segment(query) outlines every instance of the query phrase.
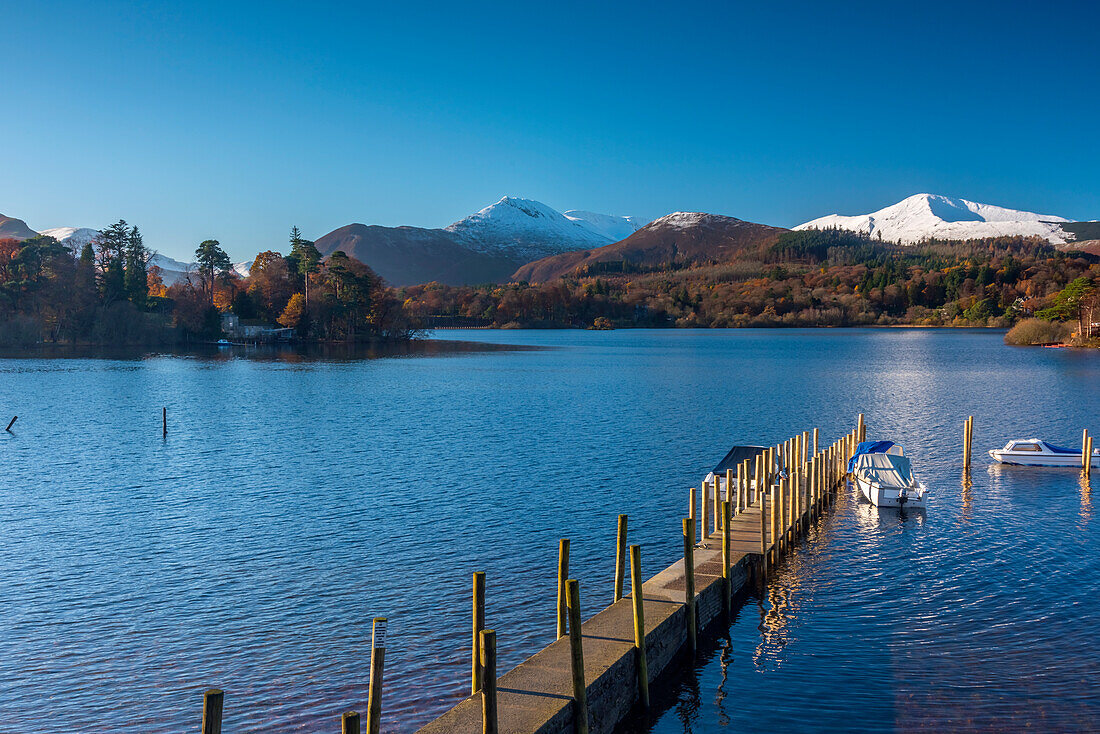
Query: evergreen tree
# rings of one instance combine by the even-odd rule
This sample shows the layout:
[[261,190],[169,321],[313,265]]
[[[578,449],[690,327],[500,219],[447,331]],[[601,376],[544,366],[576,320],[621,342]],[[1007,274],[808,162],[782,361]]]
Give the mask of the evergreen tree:
[[143,238],[135,225],[130,231],[124,251],[125,269],[125,290],[130,301],[140,309],[145,309],[148,302],[148,275],[147,270],[149,258],[149,253],[143,242]]
[[293,225],[290,238],[291,252],[287,259],[288,263],[295,265],[297,271],[302,277],[304,281],[304,300],[306,306],[309,302],[309,285],[310,275],[319,271],[319,266],[321,259],[321,255],[313,242],[303,238],[297,227]]
[[232,269],[232,264],[228,255],[221,248],[218,240],[204,240],[196,250],[196,261],[202,282],[203,292],[208,294],[210,304],[214,304],[214,291],[215,281],[217,277],[224,274]]
[[102,301],[107,305],[126,297],[124,254],[129,244],[131,231],[125,220],[120,220],[101,231],[96,240],[97,280]]

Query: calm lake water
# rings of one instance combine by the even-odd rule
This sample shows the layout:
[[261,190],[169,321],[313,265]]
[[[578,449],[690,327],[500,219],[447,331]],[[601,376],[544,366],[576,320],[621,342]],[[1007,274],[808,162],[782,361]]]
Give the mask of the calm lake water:
[[[984,452],[1016,436],[1079,445],[1082,427],[1100,434],[1100,353],[1005,347],[998,331],[898,330],[438,332],[437,338],[548,348],[512,351],[440,348],[369,360],[338,352],[289,358],[243,352],[184,356],[0,359],[0,417],[20,416],[10,435],[0,431],[0,731],[173,732],[198,728],[203,688],[224,688],[227,732],[338,731],[341,711],[366,708],[371,617],[390,617],[383,728],[410,732],[462,698],[468,689],[469,575],[487,572],[487,623],[497,630],[503,671],[553,640],[557,538],[569,537],[586,617],[611,601],[616,515],[629,512],[631,540],[642,544],[647,577],[678,559],[686,492],[735,443],[772,443],[817,425],[828,444],[866,412],[869,437],[900,441],[932,493],[928,511],[903,517],[862,504],[849,490],[762,592],[744,599],[728,632],[637,729],[659,732],[739,730],[1096,730],[1100,714],[1100,542],[1091,489],[1076,471],[992,467]],[[962,486],[959,465],[962,420],[976,415],[973,485]],[[161,405],[169,409],[169,436],[161,437]]]

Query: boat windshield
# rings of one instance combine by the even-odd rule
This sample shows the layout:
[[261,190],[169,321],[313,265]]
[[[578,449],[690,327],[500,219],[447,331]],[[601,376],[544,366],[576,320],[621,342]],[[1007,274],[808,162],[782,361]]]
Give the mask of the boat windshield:
[[1022,451],[1039,452],[1042,450],[1040,446],[1034,443],[1018,442],[1010,446],[1010,450],[1015,451]]

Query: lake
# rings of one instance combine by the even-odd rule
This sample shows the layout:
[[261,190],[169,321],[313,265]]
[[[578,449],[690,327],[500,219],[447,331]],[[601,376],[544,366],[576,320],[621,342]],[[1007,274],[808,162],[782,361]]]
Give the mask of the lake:
[[[10,434],[0,431],[0,641],[0,707],[3,731],[172,732],[199,727],[202,689],[224,688],[226,732],[338,731],[341,711],[366,708],[371,618],[390,619],[382,722],[386,731],[411,731],[456,703],[468,692],[470,575],[487,572],[487,625],[497,630],[501,672],[553,641],[557,539],[568,536],[586,618],[612,599],[616,516],[629,513],[631,542],[643,545],[646,577],[679,559],[687,492],[736,443],[770,444],[817,425],[826,446],[866,414],[868,437],[898,440],[932,493],[927,512],[904,516],[872,508],[848,490],[763,590],[742,600],[730,628],[637,728],[655,732],[748,730],[1089,729],[1100,719],[1100,542],[1090,486],[1077,471],[994,467],[984,452],[1014,438],[1039,437],[1076,447],[1084,427],[1100,433],[1100,352],[1006,347],[1001,332],[978,330],[441,331],[437,342],[481,342],[510,348],[435,343],[394,353],[271,353],[10,355],[0,359],[0,418],[19,417]],[[976,416],[972,486],[960,482],[962,422]],[[169,434],[161,436],[161,406],[168,407]]]

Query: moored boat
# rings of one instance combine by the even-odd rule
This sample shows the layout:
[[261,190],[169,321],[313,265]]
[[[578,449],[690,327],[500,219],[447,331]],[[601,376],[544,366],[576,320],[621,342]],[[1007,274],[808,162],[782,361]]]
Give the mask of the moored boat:
[[910,508],[925,508],[927,490],[915,479],[910,460],[904,456],[901,447],[889,441],[867,441],[859,444],[848,464],[848,470],[864,497],[877,507]]
[[[1009,441],[1002,449],[989,450],[989,455],[998,463],[1014,465],[1081,468],[1083,464],[1083,451],[1057,446],[1036,438]],[[1100,449],[1096,449],[1090,458],[1092,467],[1100,467]]]

